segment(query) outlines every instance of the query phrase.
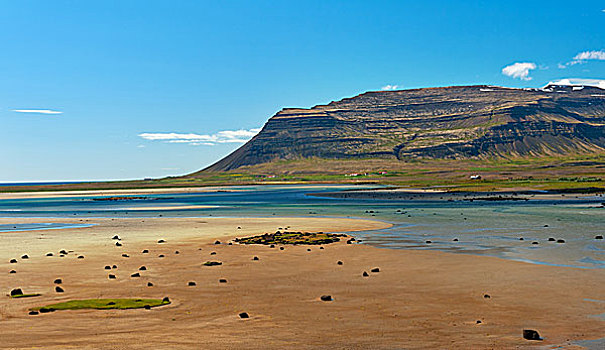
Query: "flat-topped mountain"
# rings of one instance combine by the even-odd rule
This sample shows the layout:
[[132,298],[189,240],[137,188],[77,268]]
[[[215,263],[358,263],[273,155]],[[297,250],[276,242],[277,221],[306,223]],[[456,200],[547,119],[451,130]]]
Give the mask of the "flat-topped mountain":
[[298,108],[285,108],[269,119],[258,135],[232,153],[203,171],[223,171],[280,160],[292,160],[311,157],[329,159],[366,159],[370,158],[389,159],[399,162],[422,159],[481,159],[558,156],[601,153],[605,152],[605,90],[588,86],[548,85],[541,89],[518,89],[490,86],[460,86],[392,91],[367,92],[357,96],[306,109]]

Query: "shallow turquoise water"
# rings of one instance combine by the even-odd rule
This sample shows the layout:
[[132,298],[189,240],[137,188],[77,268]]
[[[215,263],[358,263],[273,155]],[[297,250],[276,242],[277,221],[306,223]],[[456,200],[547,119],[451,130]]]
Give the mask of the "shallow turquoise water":
[[[554,201],[542,200],[482,202],[430,200],[372,200],[338,199],[310,196],[314,193],[347,189],[351,186],[243,186],[239,187],[224,187],[225,191],[178,194],[161,194],[145,195],[146,200],[119,201],[95,201],[90,197],[0,200],[0,217],[39,217],[42,224],[45,217],[209,217],[305,216],[367,218],[392,223],[394,227],[384,230],[352,233],[364,243],[391,249],[432,249],[461,253],[488,255],[535,263],[588,268],[605,268],[605,244],[603,240],[594,240],[595,235],[603,235],[605,231],[605,209],[595,207],[603,201],[602,197],[589,196],[567,201]],[[155,210],[124,210],[125,207],[153,207],[192,205],[215,206],[211,208],[161,211]],[[548,238],[564,239],[565,243],[548,242]]]

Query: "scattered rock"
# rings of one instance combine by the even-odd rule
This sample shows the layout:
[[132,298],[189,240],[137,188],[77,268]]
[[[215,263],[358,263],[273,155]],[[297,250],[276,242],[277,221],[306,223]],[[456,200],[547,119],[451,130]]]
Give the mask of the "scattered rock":
[[37,311],[32,310],[31,312],[30,310],[28,314],[31,315],[37,315],[40,313]]
[[50,257],[54,255],[52,252],[50,252],[45,255],[48,257]]
[[59,278],[54,280],[54,284],[62,284],[62,280],[63,279]]
[[595,238],[597,240],[603,240],[603,236],[601,235],[596,235]]
[[142,251],[142,254],[148,254],[149,252],[149,250],[145,249]]
[[145,304],[144,309],[149,310],[151,309],[151,306],[150,305],[146,305]]
[[202,265],[207,266],[217,266],[222,265],[222,262],[216,261],[207,261]]
[[162,300],[163,303],[170,303],[170,301],[169,297],[164,297]]
[[534,245],[538,245],[540,243],[536,241],[534,241],[530,244]]
[[275,246],[276,245],[272,244],[271,243],[270,248],[275,248]]
[[241,229],[240,225],[239,227],[238,225],[237,229]]
[[121,255],[123,256],[122,257],[128,258],[129,256],[129,255],[125,253]]
[[546,224],[542,227],[548,227],[550,226]]
[[227,280],[225,279],[219,279],[219,283],[227,283]]
[[11,258],[10,263],[17,263],[17,260],[16,259],[12,259]]
[[238,316],[242,319],[248,319],[249,317],[248,313],[244,312],[241,313],[240,312]]
[[196,286],[196,282],[192,281],[189,281],[188,284],[188,286]]
[[283,247],[278,248],[281,250],[282,250],[286,249]]
[[110,279],[116,279],[116,276],[113,274],[109,274],[108,277]]
[[529,329],[524,329],[523,332],[523,338],[527,340],[542,340],[542,339],[537,331]]
[[320,297],[321,301],[333,301],[333,300],[331,296],[332,295],[323,295]]
[[234,244],[231,242],[228,243],[229,247],[230,246]]
[[142,266],[138,269],[141,271],[143,271],[147,270],[146,266]]
[[55,292],[58,293],[63,293],[64,291],[64,289],[58,286],[55,287]]
[[136,278],[140,277],[140,273],[137,272],[132,274],[131,275],[132,278]]
[[559,239],[555,242],[558,243],[565,243],[565,240],[563,239]]
[[65,255],[69,254],[68,253],[66,250],[62,250],[58,253]]
[[148,287],[152,287],[153,285],[153,283],[152,282],[148,282],[147,285]]
[[372,269],[371,268],[371,272],[376,273],[380,272],[380,269],[377,267]]
[[256,256],[254,256],[252,260],[257,261],[260,259]]
[[119,267],[116,265],[112,265],[112,269],[116,269]]
[[111,238],[115,240],[120,240],[120,237],[117,235],[115,235]]
[[9,274],[14,274],[17,272],[15,270],[11,270],[10,269]]
[[80,259],[84,259],[84,256],[81,255],[76,258]]
[[548,241],[551,242],[555,241],[555,238],[551,237],[550,238],[549,236]]
[[106,270],[110,270],[111,268],[111,266],[107,265],[103,268]]
[[158,240],[157,244],[158,242],[158,244],[165,243],[165,240],[163,239],[159,239],[161,240]]
[[216,255],[216,252],[211,252],[210,255]]
[[180,252],[178,250],[173,253],[175,254],[180,254]]
[[520,237],[519,240],[522,241],[525,239],[522,237]]
[[217,240],[213,243],[216,245],[220,245],[222,243],[218,240]]
[[433,242],[430,240],[426,240],[425,242],[426,244],[430,244]]
[[42,313],[48,313],[53,312],[56,310],[52,308],[47,308],[43,307],[39,309],[39,312]]
[[29,257],[26,253],[25,255],[23,255],[22,254],[21,259],[29,259]]
[[458,242],[460,240],[458,238],[454,238],[453,240],[454,242]]
[[112,305],[116,305],[116,303],[112,301],[110,302],[109,302],[105,305],[111,306]]
[[116,242],[115,245],[119,247],[123,246],[122,245],[120,242]]
[[319,249],[322,250],[325,248],[322,246],[320,246]]
[[310,252],[312,250],[309,248],[307,248],[307,251]]
[[364,277],[368,277],[369,275],[365,270],[362,275]]
[[483,298],[484,297],[486,299],[488,299],[492,297],[488,294],[484,294]]
[[337,261],[338,266],[339,265],[343,265],[343,262],[341,261]]
[[12,290],[11,289],[10,296],[12,297],[22,295],[24,294],[21,288],[17,288]]
[[158,255],[159,258],[163,258],[166,256],[163,254]]
[[483,322],[481,320],[477,320],[476,323],[476,324],[480,324]]

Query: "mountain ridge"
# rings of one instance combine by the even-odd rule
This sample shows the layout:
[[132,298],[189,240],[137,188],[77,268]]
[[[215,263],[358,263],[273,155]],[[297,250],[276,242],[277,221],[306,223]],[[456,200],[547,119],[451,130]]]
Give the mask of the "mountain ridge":
[[551,156],[605,152],[605,90],[591,86],[563,85],[550,84],[540,89],[522,89],[485,85],[452,86],[389,91],[372,91],[309,108],[284,108],[271,117],[256,136],[235,151],[202,171],[207,172],[226,171],[281,160],[290,160],[306,158],[349,159],[379,158],[402,162],[426,159],[474,159]]

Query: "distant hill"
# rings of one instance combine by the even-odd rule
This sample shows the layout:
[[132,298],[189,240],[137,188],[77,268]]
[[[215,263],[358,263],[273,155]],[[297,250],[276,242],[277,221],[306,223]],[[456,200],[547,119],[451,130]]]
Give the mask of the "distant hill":
[[315,158],[328,160],[377,159],[405,162],[427,159],[478,159],[552,157],[583,154],[596,154],[605,152],[605,90],[596,87],[575,85],[549,85],[541,89],[518,89],[481,85],[370,92],[324,105],[319,105],[309,109],[285,108],[269,119],[258,135],[226,157],[202,171],[206,173],[227,171],[277,161]]

